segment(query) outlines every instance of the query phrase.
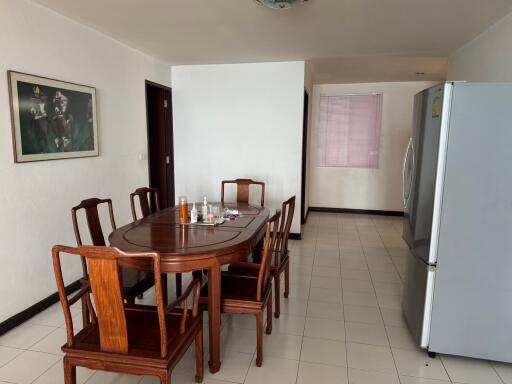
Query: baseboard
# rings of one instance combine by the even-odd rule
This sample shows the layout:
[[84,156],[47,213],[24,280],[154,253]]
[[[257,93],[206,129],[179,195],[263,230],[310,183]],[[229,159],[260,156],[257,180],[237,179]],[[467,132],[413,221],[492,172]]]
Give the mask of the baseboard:
[[301,238],[301,233],[290,233],[289,235],[289,239],[296,240],[301,240],[302,236]]
[[[33,317],[51,306],[59,301],[59,297],[57,291],[51,295],[28,308],[17,314],[0,323],[0,335],[2,335]],[[81,285],[80,280],[78,280],[66,286],[66,292],[68,295],[76,290],[80,289]]]
[[309,207],[308,214],[310,210],[311,211],[318,212],[342,213],[362,214],[375,215],[392,216],[403,217],[405,212],[401,211],[396,211],[374,210],[353,209],[347,208],[338,208],[316,207]]

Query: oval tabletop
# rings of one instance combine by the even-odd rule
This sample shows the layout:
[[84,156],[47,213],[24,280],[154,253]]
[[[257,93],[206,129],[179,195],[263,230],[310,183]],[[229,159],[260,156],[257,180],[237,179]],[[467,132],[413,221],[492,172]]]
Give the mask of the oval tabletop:
[[214,226],[208,226],[193,224],[181,225],[179,221],[179,212],[177,207],[168,208],[117,229],[109,237],[110,244],[126,252],[149,251],[158,251],[166,261],[199,258],[203,255],[217,254],[217,256],[232,252],[239,248],[251,248],[260,239],[269,215],[269,210],[263,207],[257,207],[240,203],[212,203],[218,205],[222,211],[226,208],[239,210],[241,216],[232,221],[227,220],[222,224]]

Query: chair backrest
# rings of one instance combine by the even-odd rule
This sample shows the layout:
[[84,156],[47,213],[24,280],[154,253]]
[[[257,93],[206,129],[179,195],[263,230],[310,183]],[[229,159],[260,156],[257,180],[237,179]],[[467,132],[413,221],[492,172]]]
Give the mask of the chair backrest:
[[132,193],[130,195],[130,201],[133,221],[137,221],[137,215],[135,205],[135,197],[137,196],[139,200],[141,213],[143,218],[147,216],[154,212],[150,209],[150,204],[156,208],[156,212],[160,210],[158,191],[158,188],[152,188],[142,187],[137,189]]
[[262,295],[270,280],[271,264],[271,257],[275,249],[277,239],[279,220],[281,213],[278,209],[275,214],[267,221],[263,250],[258,276],[257,293],[257,299],[258,301],[262,300]]
[[[86,220],[92,244],[96,246],[106,246],[105,239],[98,210],[98,206],[102,204],[107,204],[108,206],[110,220],[113,232],[116,228],[111,199],[90,198],[82,201],[80,204],[71,209],[73,227],[76,240],[78,246],[82,246],[83,244],[77,217],[77,212],[83,209],[85,212]],[[83,272],[83,277],[87,278],[88,273],[86,260],[83,256],[81,260]]]
[[226,180],[222,181],[221,196],[221,202],[224,203],[224,190],[225,184],[237,184],[237,202],[242,203],[249,203],[249,189],[250,185],[257,185],[261,186],[261,206],[264,206],[265,186],[264,182],[255,181],[251,179],[237,179],[233,180]]
[[[152,266],[155,279],[156,302],[159,324],[161,343],[161,356],[166,357],[168,350],[168,344],[161,278],[160,257],[159,253],[125,253],[116,248],[108,247],[86,246],[75,247],[55,246],[52,250],[53,262],[57,286],[60,299],[64,312],[67,332],[67,346],[72,348],[75,342],[72,316],[69,307],[83,297],[91,313],[91,322],[93,326],[98,326],[100,339],[100,350],[104,352],[127,354],[129,351],[127,323],[120,279],[121,274],[119,261],[123,259],[136,258],[137,260],[146,259]],[[68,298],[65,289],[60,260],[61,253],[79,256],[85,258],[89,267],[89,278],[86,285],[72,298]],[[92,307],[90,295],[91,291],[96,306]]]
[[295,203],[296,198],[297,197],[293,196],[282,204],[281,217],[281,221],[279,227],[279,231],[277,243],[276,247],[277,255],[275,259],[276,264],[279,266],[280,258],[286,255],[288,251],[288,241],[289,235],[294,213]]

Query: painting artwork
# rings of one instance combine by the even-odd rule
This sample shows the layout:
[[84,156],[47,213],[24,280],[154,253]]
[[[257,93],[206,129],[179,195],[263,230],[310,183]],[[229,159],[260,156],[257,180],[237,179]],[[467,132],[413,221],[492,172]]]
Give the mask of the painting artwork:
[[96,88],[21,73],[12,71],[8,71],[13,136],[14,158],[16,162],[23,162],[81,157],[99,156],[98,144],[96,108]]

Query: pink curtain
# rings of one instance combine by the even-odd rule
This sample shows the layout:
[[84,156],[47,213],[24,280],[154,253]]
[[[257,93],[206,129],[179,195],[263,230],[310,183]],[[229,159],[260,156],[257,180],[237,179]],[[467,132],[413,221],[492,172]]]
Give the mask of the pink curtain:
[[374,95],[324,96],[320,97],[320,118],[318,148],[318,167],[345,167],[368,168],[378,168],[382,111],[382,94]]

